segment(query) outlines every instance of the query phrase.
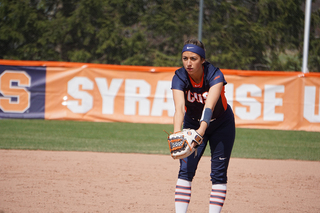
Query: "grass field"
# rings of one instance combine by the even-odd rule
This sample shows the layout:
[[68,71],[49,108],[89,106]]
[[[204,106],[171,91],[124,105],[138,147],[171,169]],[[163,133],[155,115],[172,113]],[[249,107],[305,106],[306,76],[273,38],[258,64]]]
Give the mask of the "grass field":
[[[153,124],[113,123],[88,122],[68,121],[46,120],[13,119],[2,119],[0,122],[1,135],[0,133],[0,149],[17,149],[40,150],[73,151],[115,152],[156,154],[169,154],[167,140],[167,135],[163,130],[169,132],[173,130],[173,125]],[[320,132],[292,131],[248,129],[237,128],[236,137],[234,148],[231,157],[244,158],[277,159],[290,159],[320,161]],[[208,148],[204,155],[209,155]]]

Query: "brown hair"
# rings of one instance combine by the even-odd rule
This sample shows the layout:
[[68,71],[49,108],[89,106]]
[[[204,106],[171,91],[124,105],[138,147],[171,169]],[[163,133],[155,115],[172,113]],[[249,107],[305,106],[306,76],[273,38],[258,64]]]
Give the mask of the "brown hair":
[[198,46],[205,50],[204,44],[200,41],[196,39],[189,39],[185,41],[184,44],[184,45],[189,44],[197,45]]

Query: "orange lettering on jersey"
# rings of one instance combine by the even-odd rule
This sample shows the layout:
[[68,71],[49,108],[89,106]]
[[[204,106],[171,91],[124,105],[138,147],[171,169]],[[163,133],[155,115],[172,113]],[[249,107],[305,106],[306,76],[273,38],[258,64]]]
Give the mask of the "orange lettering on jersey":
[[219,75],[215,77],[214,80],[218,79],[219,77],[220,79],[220,75]]
[[19,71],[4,71],[0,76],[0,92],[3,97],[0,97],[0,108],[5,112],[11,112],[22,113],[26,111],[30,106],[30,92],[24,87],[30,87],[31,83],[31,78],[27,73]]

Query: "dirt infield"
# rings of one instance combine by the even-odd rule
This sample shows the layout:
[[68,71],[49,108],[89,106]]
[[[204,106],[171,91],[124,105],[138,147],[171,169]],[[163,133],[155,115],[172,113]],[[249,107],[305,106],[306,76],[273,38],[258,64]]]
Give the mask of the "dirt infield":
[[[0,213],[53,212],[108,212],[112,213],[133,212],[150,212],[155,213],[174,212],[174,191],[178,167],[178,161],[171,160],[170,156],[158,155],[126,154],[82,152],[23,151],[15,150],[0,150]],[[280,213],[309,212],[320,212],[320,162],[285,160],[260,160],[232,158],[230,162],[227,198],[222,212],[253,213],[275,212]],[[193,192],[188,212],[208,212],[208,207],[210,188],[210,179],[209,175],[210,163],[210,157],[203,157],[199,166],[198,171],[192,186]]]

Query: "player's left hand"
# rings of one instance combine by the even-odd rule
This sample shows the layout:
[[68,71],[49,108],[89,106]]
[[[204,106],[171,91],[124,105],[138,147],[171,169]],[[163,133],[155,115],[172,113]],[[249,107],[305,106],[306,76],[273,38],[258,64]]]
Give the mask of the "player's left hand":
[[173,159],[182,159],[192,154],[202,142],[203,138],[196,130],[192,129],[184,129],[183,131],[169,135],[168,138],[168,143],[170,152]]

